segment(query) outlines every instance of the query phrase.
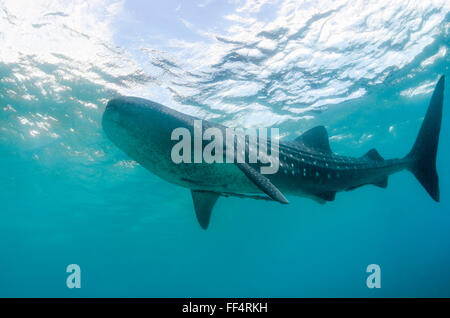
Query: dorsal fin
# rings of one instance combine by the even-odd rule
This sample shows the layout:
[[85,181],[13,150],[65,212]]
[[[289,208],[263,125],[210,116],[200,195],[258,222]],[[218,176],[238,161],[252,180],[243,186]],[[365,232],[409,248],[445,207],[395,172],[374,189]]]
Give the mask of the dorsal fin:
[[370,149],[363,157],[363,158],[375,161],[384,161],[384,158],[380,155],[376,149]]
[[219,195],[213,192],[191,190],[191,194],[193,199],[195,212],[199,223],[202,228],[206,230],[208,227],[212,210],[219,196]]
[[302,134],[302,135],[295,139],[296,142],[301,143],[310,148],[326,153],[331,153],[331,147],[330,149],[328,134],[324,126],[317,126]]

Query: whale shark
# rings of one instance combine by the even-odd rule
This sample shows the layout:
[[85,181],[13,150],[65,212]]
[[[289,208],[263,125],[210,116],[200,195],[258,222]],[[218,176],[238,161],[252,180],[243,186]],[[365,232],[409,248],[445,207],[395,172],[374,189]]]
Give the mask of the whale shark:
[[[102,125],[107,137],[130,157],[152,173],[173,184],[190,189],[197,219],[202,229],[207,229],[210,222],[211,213],[218,198],[234,196],[245,198],[276,201],[282,204],[288,204],[287,196],[300,196],[309,198],[321,203],[334,201],[337,192],[348,191],[367,185],[373,185],[383,188],[387,188],[389,175],[406,169],[414,175],[433,200],[439,202],[439,182],[436,167],[436,160],[442,116],[445,78],[442,74],[436,85],[416,140],[410,152],[402,158],[385,159],[373,148],[361,157],[350,157],[333,153],[329,144],[328,133],[324,126],[317,126],[305,132],[294,140],[288,141],[279,140],[277,156],[279,168],[274,174],[262,174],[259,169],[264,164],[260,162],[250,163],[237,160],[232,163],[207,162],[189,163],[172,161],[171,152],[176,142],[171,136],[175,129],[182,127],[193,133],[195,124],[198,118],[180,112],[152,101],[136,97],[123,96],[112,99],[107,103],[102,120]],[[227,127],[203,119],[203,131],[209,128],[215,128],[223,131]],[[244,149],[248,155],[250,146],[247,138]]]

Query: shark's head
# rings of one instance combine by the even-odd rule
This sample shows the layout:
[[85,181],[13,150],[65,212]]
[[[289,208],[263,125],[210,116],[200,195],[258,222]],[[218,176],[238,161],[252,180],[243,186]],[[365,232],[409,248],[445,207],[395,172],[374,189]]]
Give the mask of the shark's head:
[[170,154],[170,150],[172,146],[171,135],[173,129],[185,126],[190,117],[155,102],[139,98],[131,97],[119,97],[109,101],[104,112],[102,122],[103,129],[110,140],[116,145],[135,159],[139,159],[139,153],[145,151],[147,155],[152,152],[157,151],[164,151]]
[[[144,117],[151,121],[155,113],[151,105],[145,106],[140,103],[139,99],[127,97],[119,97],[109,101],[104,112],[102,120],[102,125],[105,132],[109,139],[115,143],[120,148],[126,151],[125,147],[131,142],[133,144],[139,142],[139,135],[146,135],[146,125],[142,122]],[[152,124],[148,123],[146,124],[149,126]]]
[[[159,104],[143,99],[132,97],[119,97],[109,101],[104,112],[103,117],[102,124],[105,131],[109,137],[112,137],[117,130],[126,130],[129,134],[143,129],[154,121],[156,121],[158,116],[165,107]],[[143,127],[142,124],[146,124]]]

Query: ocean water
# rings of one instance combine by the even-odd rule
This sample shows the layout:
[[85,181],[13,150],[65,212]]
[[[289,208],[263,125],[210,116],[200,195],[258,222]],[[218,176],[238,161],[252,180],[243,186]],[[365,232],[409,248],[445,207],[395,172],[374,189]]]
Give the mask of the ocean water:
[[[144,4],[140,1],[0,1],[0,193],[0,297],[450,297],[450,112],[449,83],[445,88],[443,117],[437,167],[440,178],[441,203],[434,202],[408,171],[390,176],[387,190],[369,186],[337,195],[335,201],[322,205],[303,198],[289,197],[290,205],[236,198],[219,198],[207,232],[197,225],[189,190],[167,183],[144,169],[114,146],[103,133],[100,120],[108,99],[124,94],[148,98],[192,115],[235,127],[278,127],[286,141],[317,125],[326,125],[332,150],[340,154],[359,156],[375,147],[384,158],[404,157],[415,140],[438,76],[444,73],[449,79],[450,7],[447,1],[376,1],[232,1],[228,2],[205,1],[190,5],[169,1],[164,4]],[[381,269],[381,289],[369,289],[366,284],[368,264],[378,264]],[[81,269],[81,289],[68,289],[66,266],[77,263]]]

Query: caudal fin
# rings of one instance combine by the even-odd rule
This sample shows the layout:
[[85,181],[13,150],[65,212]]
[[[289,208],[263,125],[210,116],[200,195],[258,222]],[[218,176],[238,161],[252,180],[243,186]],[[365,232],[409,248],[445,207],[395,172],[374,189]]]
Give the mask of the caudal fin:
[[443,74],[437,84],[434,91],[426,114],[414,145],[407,158],[412,159],[412,163],[409,169],[415,176],[433,199],[438,202],[440,197],[438,176],[436,168],[436,157],[442,116],[443,102],[443,97],[445,82],[445,78]]

